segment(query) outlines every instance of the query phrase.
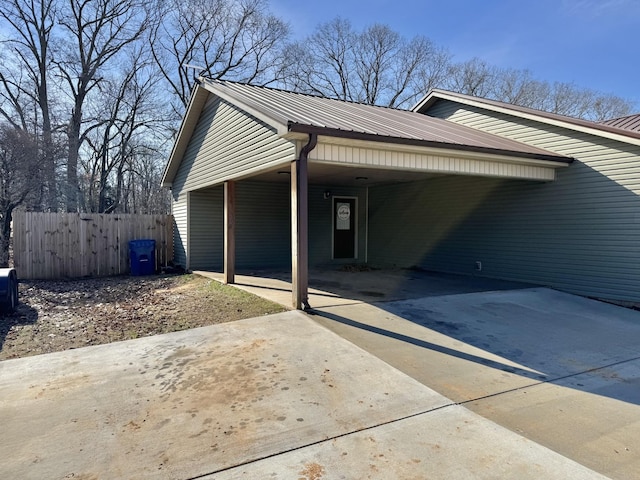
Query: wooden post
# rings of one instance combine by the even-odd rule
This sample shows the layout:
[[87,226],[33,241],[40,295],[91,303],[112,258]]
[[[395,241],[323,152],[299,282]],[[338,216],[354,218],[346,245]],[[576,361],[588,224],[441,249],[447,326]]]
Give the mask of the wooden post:
[[235,197],[235,181],[226,181],[224,184],[224,264],[223,281],[227,284],[233,284],[235,280],[235,206],[236,202]]
[[308,143],[302,148],[298,159],[292,162],[291,166],[292,238],[292,285],[293,307],[297,309],[310,308],[308,301],[308,163],[307,158],[309,153],[316,146],[317,138],[316,134],[311,134]]

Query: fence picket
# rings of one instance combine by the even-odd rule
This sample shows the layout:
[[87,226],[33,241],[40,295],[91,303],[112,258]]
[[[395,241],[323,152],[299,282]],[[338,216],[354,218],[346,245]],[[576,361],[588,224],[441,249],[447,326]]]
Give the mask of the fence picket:
[[138,239],[154,239],[156,243],[156,267],[164,266],[173,259],[173,219],[171,215],[43,213],[37,212],[15,212],[13,221],[14,243],[13,249],[14,263],[20,278],[29,279],[53,279],[124,274],[130,271],[128,241]]

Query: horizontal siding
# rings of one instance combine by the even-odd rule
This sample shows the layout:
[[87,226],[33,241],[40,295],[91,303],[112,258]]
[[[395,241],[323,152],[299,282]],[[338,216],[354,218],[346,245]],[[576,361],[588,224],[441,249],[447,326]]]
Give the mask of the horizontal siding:
[[185,194],[175,199],[172,204],[172,212],[174,219],[174,227],[173,231],[174,239],[174,263],[183,267],[183,268],[187,268],[187,251],[188,213],[188,195]]
[[190,193],[189,241],[190,270],[221,270],[223,265],[223,190],[222,186],[196,191]]
[[264,169],[295,159],[295,144],[279,137],[273,128],[217,97],[211,96],[204,107],[197,125],[191,138],[173,182],[173,190],[177,192],[196,190],[217,184],[227,179],[237,178],[246,174],[250,171]]
[[[558,170],[556,182],[542,184],[531,182],[449,176],[406,186],[380,187],[371,191],[371,205],[376,213],[371,216],[371,258],[385,264],[415,265],[436,270],[473,274],[476,260],[483,263],[482,275],[541,284],[584,295],[610,299],[640,301],[640,148],[618,142],[448,102],[438,102],[428,113],[576,158],[569,168]],[[395,245],[388,232],[404,227],[404,239]],[[397,215],[403,206],[410,212]]]
[[[605,207],[588,197],[579,205],[581,214],[576,214],[569,203],[562,208],[555,208],[551,191],[556,189],[556,185],[451,176],[416,183],[372,188],[370,192],[370,249],[371,263],[406,267],[417,266],[431,270],[469,274],[516,280],[550,286],[574,293],[605,298],[640,301],[640,223],[633,214],[620,213],[615,203]],[[475,261],[482,261],[482,272],[475,272]],[[589,214],[589,209],[598,207],[598,215]]]
[[354,165],[364,165],[392,169],[412,170],[416,171],[502,177],[547,181],[555,179],[555,169],[551,167],[518,164],[513,162],[502,161],[496,156],[494,161],[483,159],[462,158],[455,156],[422,154],[392,150],[354,147],[343,145],[321,143],[310,153],[309,158],[316,161],[324,161]]
[[439,101],[429,110],[429,114],[494,134],[539,147],[563,155],[569,156],[588,166],[596,172],[603,175],[640,195],[640,147],[559,127],[488,111],[447,101]]
[[[327,184],[325,185],[309,185],[309,265],[314,266],[321,266],[350,263],[354,263],[354,259],[333,259],[333,204],[332,197],[357,197],[358,218],[357,223],[357,254],[356,263],[365,263],[367,254],[366,188],[359,187],[338,186]],[[328,190],[331,195],[325,199],[323,194]]]
[[238,268],[268,268],[291,269],[291,212],[290,189],[289,184],[284,184],[253,182],[238,182],[236,190],[236,264]]

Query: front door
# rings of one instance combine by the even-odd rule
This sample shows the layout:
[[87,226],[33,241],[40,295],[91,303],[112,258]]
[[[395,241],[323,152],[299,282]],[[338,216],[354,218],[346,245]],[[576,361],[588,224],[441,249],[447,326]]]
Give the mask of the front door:
[[356,199],[352,198],[346,198],[334,197],[333,202],[333,250],[335,259],[352,259],[356,258],[356,220],[357,216],[356,207]]

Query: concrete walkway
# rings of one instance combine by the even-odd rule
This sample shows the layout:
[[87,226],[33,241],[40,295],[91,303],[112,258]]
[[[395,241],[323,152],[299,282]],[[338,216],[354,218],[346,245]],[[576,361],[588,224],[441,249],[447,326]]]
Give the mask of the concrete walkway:
[[[339,272],[311,272],[311,285],[322,287],[311,290],[310,303],[314,310],[314,320],[437,392],[490,420],[577,462],[612,478],[623,480],[640,478],[640,312],[547,289],[483,279],[407,271]],[[270,278],[250,276],[239,277],[239,287],[287,305],[291,302],[290,286],[286,277],[275,275]]]
[[352,478],[529,479],[595,479],[604,477],[554,452],[473,413],[314,322],[306,314],[291,312],[107,345],[0,362],[0,424],[3,430],[0,445],[0,479],[187,479],[274,478],[315,480]]

